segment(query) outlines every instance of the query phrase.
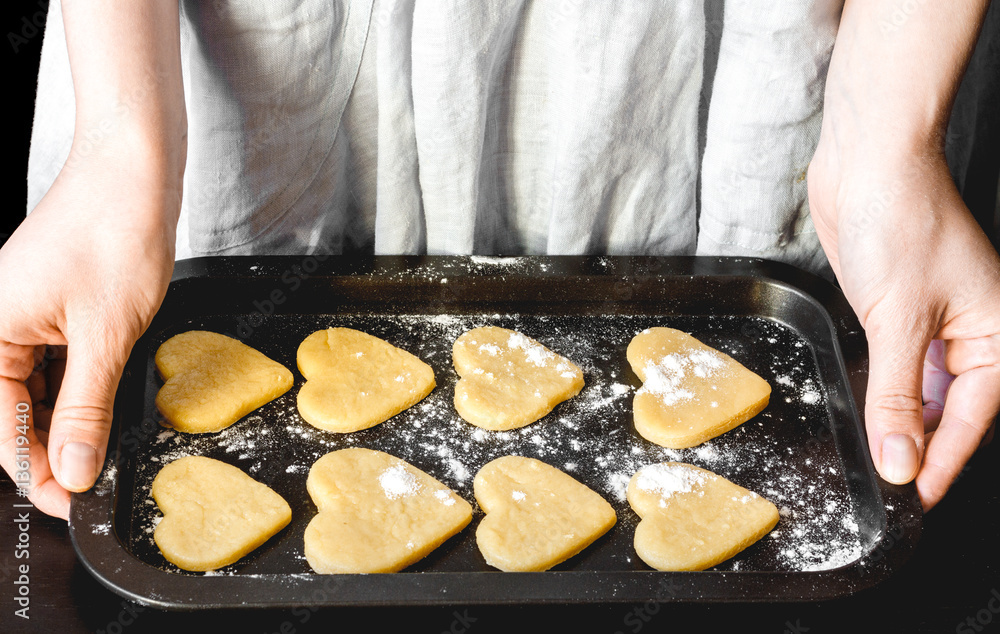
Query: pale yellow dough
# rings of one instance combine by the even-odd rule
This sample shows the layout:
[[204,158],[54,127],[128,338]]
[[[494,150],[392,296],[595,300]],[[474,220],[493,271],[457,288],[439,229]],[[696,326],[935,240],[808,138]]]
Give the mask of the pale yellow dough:
[[474,479],[474,490],[477,501],[486,514],[476,532],[478,546],[488,564],[505,571],[543,571],[576,555],[609,530],[616,523],[616,515],[612,507],[597,493],[558,469],[533,458],[506,456],[492,461],[480,470]]
[[628,485],[627,498],[632,508],[642,518],[635,531],[634,544],[638,556],[646,563],[657,570],[670,571],[704,570],[729,559],[767,534],[779,521],[779,511],[770,501],[709,471],[688,464],[668,462],[647,466],[637,472]]
[[319,511],[306,528],[304,538],[305,555],[311,567],[318,573],[378,573],[398,571],[420,560],[462,529],[472,520],[472,506],[433,477],[398,458],[383,452],[360,448],[350,448],[332,452],[320,458],[311,468],[307,481],[307,489]]
[[239,341],[217,333],[204,331],[188,331],[170,338],[161,345],[155,355],[156,366],[165,383],[158,392],[155,401],[157,407],[169,425],[178,431],[190,433],[205,433],[221,431],[244,416],[286,392],[293,384],[293,375],[287,368]]
[[669,328],[652,328],[635,335],[627,349],[627,358],[633,370],[644,384],[636,393],[633,403],[635,429],[646,439],[661,446],[678,449],[693,447],[735,428],[761,411],[768,403],[771,389],[766,381],[727,355],[708,346],[682,331]]
[[430,393],[436,385],[432,368],[413,355],[369,334],[348,328],[331,328],[311,334],[299,345],[296,364],[306,380],[298,395],[298,409],[302,418],[315,427],[325,430],[344,433],[366,429],[385,421],[420,401]]
[[267,486],[252,479],[237,467],[206,457],[188,456],[174,461],[162,468],[153,481],[151,494],[164,515],[154,531],[154,540],[165,558],[182,569],[192,571],[213,570],[235,562],[264,543],[291,521],[291,509],[284,499]]
[[472,424],[488,430],[507,430],[525,426],[543,417],[561,402],[578,394],[584,385],[583,373],[574,363],[518,332],[498,327],[482,327],[465,332],[455,342],[453,348],[453,362],[460,378],[455,387],[454,405],[461,417]]

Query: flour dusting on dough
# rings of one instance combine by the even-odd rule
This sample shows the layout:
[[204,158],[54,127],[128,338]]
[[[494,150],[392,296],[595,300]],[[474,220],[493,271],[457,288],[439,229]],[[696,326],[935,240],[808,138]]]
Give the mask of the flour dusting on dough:
[[535,365],[539,367],[545,367],[550,360],[554,359],[556,355],[541,345],[533,341],[521,333],[515,332],[510,335],[508,342],[508,347],[512,349],[519,349],[523,350],[528,360]]
[[695,398],[695,393],[681,386],[689,370],[695,377],[708,378],[713,376],[725,365],[722,356],[711,350],[696,350],[686,354],[673,353],[663,357],[658,363],[649,360],[645,367],[646,378],[637,394],[650,393],[658,397],[664,405],[668,406]]
[[407,471],[403,465],[399,465],[388,468],[379,475],[379,482],[386,496],[390,499],[396,499],[416,495],[420,488],[415,476]]
[[679,355],[668,355],[658,365],[650,361],[645,367],[646,379],[636,394],[650,393],[660,398],[664,405],[671,405],[694,398],[694,393],[689,390],[681,388],[680,383],[686,374],[674,358]]
[[638,488],[646,492],[659,494],[662,499],[670,498],[673,494],[691,492],[699,485],[705,483],[707,477],[705,473],[684,465],[654,464],[640,469],[636,484]]
[[486,343],[479,346],[479,350],[487,353],[491,356],[495,356],[500,353],[500,349],[497,345],[490,343]]
[[445,506],[451,506],[455,504],[455,500],[452,496],[448,490],[440,489],[434,493],[435,497],[442,502]]

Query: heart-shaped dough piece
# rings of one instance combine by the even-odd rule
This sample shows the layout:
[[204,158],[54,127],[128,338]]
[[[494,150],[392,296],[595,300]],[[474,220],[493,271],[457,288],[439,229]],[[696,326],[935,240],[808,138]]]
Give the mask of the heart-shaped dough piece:
[[313,464],[307,480],[307,489],[319,512],[308,524],[304,537],[306,558],[312,568],[319,573],[377,573],[398,571],[420,560],[462,529],[472,520],[472,506],[447,487],[426,473],[387,453],[363,448],[349,448],[328,453]]
[[761,411],[768,403],[771,389],[766,381],[727,355],[708,346],[682,331],[669,328],[650,328],[634,336],[627,349],[627,358],[633,370],[643,383],[633,399],[633,413],[636,430],[646,439],[661,446],[677,449],[693,447],[735,428]]
[[231,425],[247,414],[285,393],[293,384],[293,375],[287,368],[239,341],[218,333],[203,331],[188,331],[171,337],[160,346],[155,355],[155,364],[165,383],[158,392],[155,400],[156,406],[171,427],[180,432],[195,433],[217,432]]
[[291,521],[291,509],[284,499],[267,486],[254,480],[237,467],[207,457],[187,456],[174,461],[162,468],[152,482],[152,496],[163,514],[163,518],[155,528],[154,540],[165,558],[182,569],[192,571],[213,570],[235,562],[264,543]]
[[415,356],[378,338],[357,330],[335,327],[313,333],[299,345],[296,364],[306,380],[298,394],[298,410],[303,419],[319,429],[344,433],[366,429],[385,421],[420,401],[432,391],[436,384],[432,368]]
[[684,463],[669,462],[650,465],[641,469],[631,478],[627,491],[627,498],[634,511],[642,518],[635,531],[634,544],[638,556],[651,567],[663,571],[704,570],[729,559],[767,534],[778,522],[779,510],[768,500],[709,471]]
[[454,402],[456,409],[462,418],[476,426],[490,430],[508,430],[525,426],[543,417],[561,402],[577,395],[584,385],[583,372],[573,362],[551,351],[534,340],[518,332],[498,327],[481,327],[465,332],[455,342],[453,348],[453,362],[460,379],[456,384]]
[[476,532],[478,546],[488,564],[504,571],[543,571],[576,555],[609,530],[616,522],[616,515],[611,505],[597,493],[560,470],[536,459],[516,456],[506,456],[491,461],[478,472],[474,480],[474,496],[486,514]]

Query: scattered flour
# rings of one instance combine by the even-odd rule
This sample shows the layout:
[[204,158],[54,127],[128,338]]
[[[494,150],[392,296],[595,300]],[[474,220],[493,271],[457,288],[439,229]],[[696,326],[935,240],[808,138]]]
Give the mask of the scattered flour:
[[[161,467],[184,455],[205,455],[227,461],[292,499],[300,491],[309,467],[327,452],[356,445],[384,450],[420,468],[475,505],[472,476],[487,462],[503,455],[531,456],[568,472],[611,502],[619,516],[618,538],[629,541],[636,521],[625,497],[627,484],[637,470],[666,461],[686,462],[710,470],[776,503],[782,519],[767,539],[716,569],[750,571],[823,569],[851,563],[863,554],[862,540],[833,438],[820,434],[824,397],[810,348],[784,327],[762,319],[724,318],[672,318],[668,325],[704,335],[708,343],[742,361],[747,349],[778,339],[772,368],[753,368],[772,383],[772,404],[750,422],[697,448],[681,450],[663,449],[640,438],[631,425],[631,402],[639,383],[622,359],[622,352],[636,332],[646,327],[665,325],[662,317],[635,315],[532,316],[514,314],[352,315],[319,316],[305,324],[302,316],[272,317],[270,339],[299,340],[318,328],[339,324],[358,328],[401,346],[434,366],[438,387],[417,405],[375,428],[349,434],[324,433],[300,420],[295,402],[296,388],[222,432],[197,436],[154,429],[139,445],[130,467],[136,475],[123,538],[140,559],[166,570],[178,571],[162,560],[151,534],[160,515],[149,496],[150,483]],[[453,407],[455,374],[451,359],[451,343],[467,329],[494,324],[539,339],[581,367],[586,384],[581,392],[538,422],[516,430],[496,432],[473,427],[459,417]],[[711,374],[713,359],[699,357],[676,362],[682,372]],[[407,473],[386,476],[382,486],[388,496],[408,493]],[[747,322],[758,339],[727,339],[726,333],[739,333]],[[309,574],[308,564],[293,552],[288,559],[299,567],[289,572]],[[245,574],[235,566],[223,574]],[[466,531],[464,539],[474,539],[474,531]],[[192,326],[212,328],[212,322]]]
[[797,398],[807,405],[814,405],[822,402],[823,396],[817,384],[811,379],[806,379],[798,385],[789,375],[780,375],[774,380],[778,385],[789,389],[782,389],[784,393],[788,394],[785,398],[786,402],[792,402]]
[[474,264],[478,265],[501,266],[519,266],[525,263],[525,258],[521,257],[508,257],[480,256],[474,255],[469,257],[469,260]]

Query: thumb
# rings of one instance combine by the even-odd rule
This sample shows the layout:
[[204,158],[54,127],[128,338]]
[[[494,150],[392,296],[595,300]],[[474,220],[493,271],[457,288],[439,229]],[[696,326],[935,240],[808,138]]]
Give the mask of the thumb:
[[71,342],[67,349],[66,370],[52,414],[49,436],[49,460],[54,476],[61,486],[70,491],[82,492],[93,486],[104,462],[112,418],[112,409],[118,384],[130,346],[114,346],[91,342],[102,338],[97,337],[75,345]]
[[867,328],[869,345],[870,369],[865,410],[868,439],[875,465],[882,478],[891,483],[903,484],[912,480],[919,470],[924,448],[924,434],[922,388],[923,362],[931,337],[930,331],[915,324],[904,324],[898,317],[891,320],[876,320]]

